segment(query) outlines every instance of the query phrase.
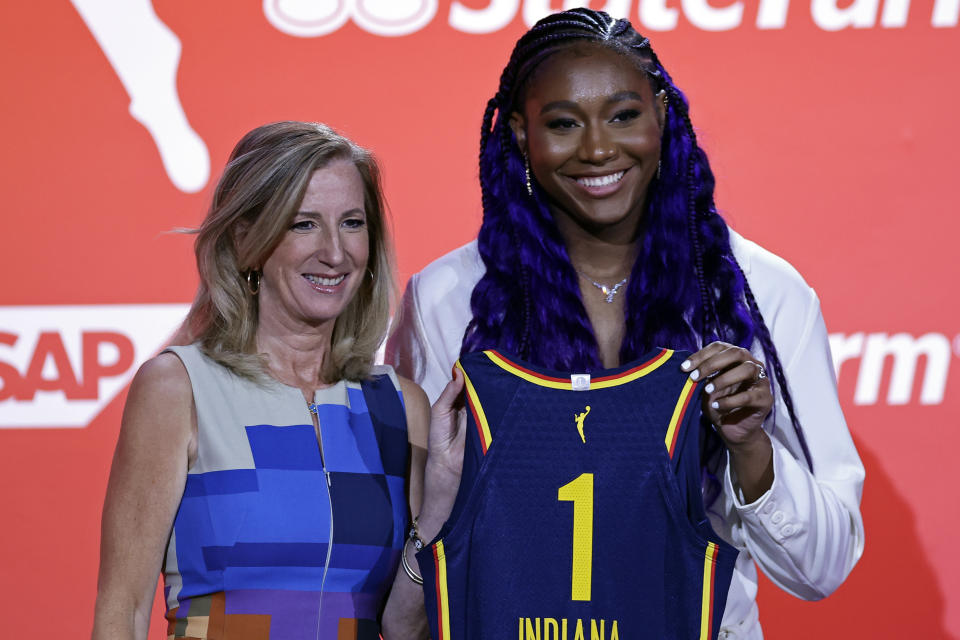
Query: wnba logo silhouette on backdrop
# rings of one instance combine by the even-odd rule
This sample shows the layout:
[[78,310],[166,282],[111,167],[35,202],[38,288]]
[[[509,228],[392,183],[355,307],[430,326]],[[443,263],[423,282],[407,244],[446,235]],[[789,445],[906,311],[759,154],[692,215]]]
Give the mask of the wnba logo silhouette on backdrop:
[[181,50],[180,39],[157,17],[150,0],[70,0],[94,36],[119,78],[131,101],[129,107],[130,115],[145,127],[154,141],[169,179],[180,190],[188,193],[198,191],[206,185],[210,171],[209,153],[206,144],[191,126],[181,104],[176,85],[176,78]]

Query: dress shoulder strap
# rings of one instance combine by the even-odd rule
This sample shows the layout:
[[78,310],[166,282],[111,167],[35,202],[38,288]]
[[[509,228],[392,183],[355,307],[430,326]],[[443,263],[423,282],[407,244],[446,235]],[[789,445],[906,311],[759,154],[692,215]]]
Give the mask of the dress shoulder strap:
[[398,381],[391,366],[377,366],[371,377],[361,382],[361,387],[379,447],[385,474],[404,477],[406,472],[408,447],[406,416]]

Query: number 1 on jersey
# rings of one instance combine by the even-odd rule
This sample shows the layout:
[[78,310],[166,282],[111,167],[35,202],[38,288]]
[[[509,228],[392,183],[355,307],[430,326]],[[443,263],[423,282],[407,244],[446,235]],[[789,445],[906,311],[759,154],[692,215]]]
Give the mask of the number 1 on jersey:
[[572,501],[574,505],[573,528],[572,578],[571,600],[591,601],[593,526],[593,503],[594,477],[592,473],[584,473],[558,489],[558,501]]

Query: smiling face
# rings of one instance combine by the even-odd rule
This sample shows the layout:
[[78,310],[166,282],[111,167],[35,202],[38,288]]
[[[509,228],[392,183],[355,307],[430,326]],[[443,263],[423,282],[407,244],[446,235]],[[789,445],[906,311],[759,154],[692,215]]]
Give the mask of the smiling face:
[[332,329],[333,323],[348,305],[365,277],[370,248],[364,202],[364,185],[361,175],[350,159],[335,159],[313,172],[301,203],[288,229],[263,265],[259,303],[260,325],[277,323],[287,327],[315,327],[328,325]]
[[522,112],[513,113],[510,122],[521,150],[528,155],[531,171],[547,196],[556,223],[566,238],[579,231],[628,242],[634,239],[641,217],[647,189],[657,170],[663,119],[662,96],[654,94],[646,74],[625,56],[602,46],[586,44],[557,53],[543,63],[528,86]]

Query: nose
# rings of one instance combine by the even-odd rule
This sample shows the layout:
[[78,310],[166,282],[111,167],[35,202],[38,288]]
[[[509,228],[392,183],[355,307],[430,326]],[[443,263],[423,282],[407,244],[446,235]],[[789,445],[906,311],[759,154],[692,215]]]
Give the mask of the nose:
[[586,125],[580,141],[578,157],[581,161],[593,164],[602,164],[618,156],[618,147],[604,126],[600,125]]
[[325,224],[324,233],[317,234],[318,238],[318,245],[316,251],[317,260],[321,263],[328,266],[338,266],[343,262],[344,256],[343,245],[338,226],[331,227]]

